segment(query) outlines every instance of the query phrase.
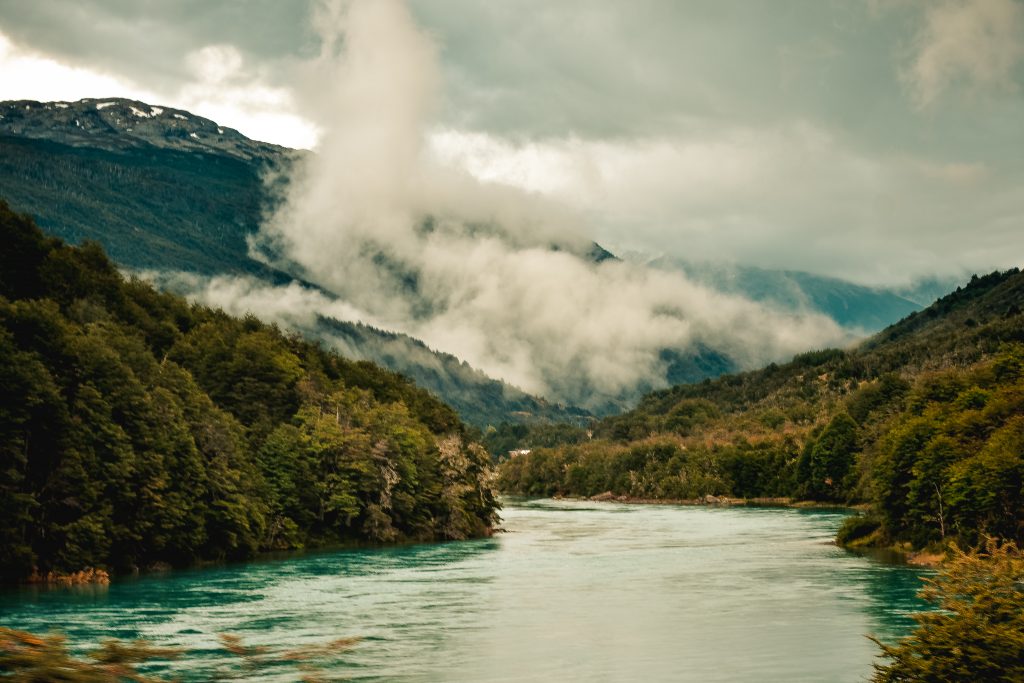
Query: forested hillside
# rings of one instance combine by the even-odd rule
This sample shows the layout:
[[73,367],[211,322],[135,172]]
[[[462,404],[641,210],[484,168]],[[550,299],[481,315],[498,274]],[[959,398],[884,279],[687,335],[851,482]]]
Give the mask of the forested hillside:
[[[292,160],[305,153],[255,141],[189,112],[114,98],[66,103],[0,102],[0,181],[4,198],[17,210],[32,215],[41,228],[74,244],[87,240],[99,242],[118,266],[135,271],[254,277],[268,285],[301,281],[301,274],[281,272],[250,256],[248,241],[274,203],[274,188],[285,183]],[[532,421],[575,421],[590,414],[579,409],[549,403],[485,375],[450,355],[434,351],[415,339],[347,321],[321,318],[302,333],[328,342],[350,357],[369,360],[410,377],[457,409],[462,419],[481,428],[492,423]],[[611,256],[595,244],[590,257],[598,261]]]
[[[633,411],[595,423],[590,439],[580,429],[564,435],[561,445],[512,458],[501,466],[500,480],[503,490],[531,495],[595,495],[609,490],[613,495],[655,499],[697,499],[708,495],[800,499],[841,503],[870,502],[874,512],[843,531],[845,542],[871,535],[873,542],[908,542],[917,546],[954,537],[971,544],[984,534],[1020,540],[1024,532],[1024,276],[1017,269],[976,278],[921,312],[913,314],[851,350],[826,350],[799,355],[790,363],[652,393]],[[518,444],[531,446],[532,434],[526,430]]]
[[267,198],[262,191],[262,175],[281,168],[288,160],[283,154],[257,159],[242,159],[222,154],[157,148],[146,145],[111,150],[100,146],[74,146],[57,141],[0,134],[0,176],[4,189],[3,196],[18,210],[32,215],[43,229],[76,245],[87,238],[101,243],[117,264],[134,269],[169,269],[211,274],[252,274],[274,281],[291,280],[249,257],[246,236],[257,230]]
[[[121,268],[145,271],[164,285],[187,280],[176,276],[249,276],[262,284],[305,283],[306,273],[283,262],[270,249],[253,258],[249,244],[287,183],[292,162],[306,153],[252,140],[237,131],[186,111],[118,98],[64,102],[13,101],[0,103],[0,187],[13,208],[31,214],[45,231],[74,243],[93,238]],[[518,423],[580,423],[590,417],[589,411],[527,394],[413,338],[349,321],[322,318],[298,331],[323,340],[348,357],[366,359],[406,375],[457,409],[462,419],[479,428],[515,429]],[[817,310],[856,330],[877,329],[918,305],[889,291],[877,291],[803,273],[738,269],[735,273],[686,263],[682,270],[713,288],[767,302],[782,309]],[[689,349],[662,349],[663,381],[651,381],[587,405],[599,415],[615,414],[634,405],[638,397],[655,386],[702,380],[736,370],[740,365],[721,350],[699,345]],[[595,243],[582,256],[597,263],[616,257]],[[195,283],[185,293],[193,296],[204,287]]]
[[353,362],[250,317],[240,320],[157,291],[141,281],[124,279],[96,244],[70,247],[41,233],[31,221],[0,204],[0,401],[0,577],[7,581],[92,567],[124,570],[249,556],[258,551],[361,541],[462,538],[489,533],[498,507],[489,486],[489,459],[481,446],[468,442],[466,431],[454,411],[404,378],[365,362]]

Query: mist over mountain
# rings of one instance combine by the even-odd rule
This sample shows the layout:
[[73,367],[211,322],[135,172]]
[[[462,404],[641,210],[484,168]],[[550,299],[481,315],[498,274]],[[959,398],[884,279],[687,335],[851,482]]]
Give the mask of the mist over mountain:
[[649,266],[661,269],[682,271],[691,278],[720,291],[737,294],[787,310],[814,310],[822,312],[844,327],[866,334],[877,331],[913,312],[920,310],[961,283],[958,278],[933,278],[900,288],[867,287],[839,279],[799,271],[769,270],[745,265],[687,261],[660,257],[647,262]]
[[302,105],[323,132],[317,152],[298,163],[283,201],[263,225],[254,245],[266,245],[281,258],[268,262],[276,267],[299,265],[305,278],[335,293],[362,312],[361,319],[384,328],[401,330],[530,392],[587,407],[598,407],[610,399],[635,396],[639,387],[668,384],[665,351],[693,357],[710,348],[737,367],[756,366],[807,347],[843,341],[844,333],[831,319],[812,311],[781,311],[702,286],[677,273],[657,271],[610,258],[597,263],[583,254],[593,246],[583,218],[563,205],[506,184],[485,182],[434,154],[427,142],[432,112],[443,92],[436,46],[400,2],[357,3],[316,13],[313,21],[322,50],[308,65],[307,82],[319,84],[300,93]]
[[34,213],[45,227],[68,239],[100,238],[118,261],[200,301],[237,313],[249,312],[325,340],[353,356],[377,361],[412,375],[480,424],[521,414],[564,419],[583,412],[550,408],[561,402],[604,414],[625,408],[646,391],[786,359],[805,349],[846,343],[915,309],[915,303],[898,295],[798,273],[741,269],[731,275],[720,269],[661,263],[655,267],[619,260],[589,239],[583,219],[568,208],[511,186],[485,182],[433,156],[426,139],[428,113],[441,93],[436,48],[400,3],[355,3],[339,13],[323,12],[313,18],[323,50],[307,64],[309,82],[332,84],[303,92],[305,104],[325,132],[317,152],[303,154],[257,142],[187,112],[135,101],[89,99],[74,103],[7,102],[0,123],[6,153],[2,168],[13,206]]
[[[76,243],[88,239],[100,242],[122,267],[146,274],[168,289],[192,295],[208,293],[214,302],[241,315],[251,311],[334,345],[351,358],[377,362],[405,374],[449,402],[473,425],[542,419],[574,421],[586,415],[536,398],[474,370],[452,356],[434,352],[417,340],[328,316],[329,295],[249,256],[247,237],[255,233],[274,194],[273,183],[301,152],[255,141],[188,112],[119,98],[47,103],[21,101],[0,103],[0,178],[5,196],[20,210],[30,213],[51,233]],[[278,295],[272,316],[259,302],[213,296],[218,290],[206,287],[216,275],[229,280],[235,289],[250,282],[259,287],[287,285],[322,304],[317,313],[302,319],[303,310]]]
[[[578,420],[587,412],[557,405],[574,403],[603,414],[627,408],[643,392],[784,358],[807,347],[852,338],[840,326],[871,329],[913,310],[913,303],[837,281],[825,283],[840,293],[838,302],[821,293],[822,279],[747,268],[745,278],[711,277],[712,269],[683,268],[684,276],[657,262],[654,268],[623,262],[585,237],[575,217],[533,197],[429,168],[441,205],[413,207],[390,240],[381,240],[374,217],[356,242],[332,221],[351,207],[324,207],[323,228],[290,242],[280,220],[317,205],[301,196],[306,191],[338,196],[329,186],[311,191],[312,178],[335,178],[315,165],[334,162],[329,149],[314,155],[249,140],[237,132],[179,110],[122,99],[89,99],[71,103],[8,102],[0,106],[0,171],[11,205],[34,214],[47,230],[71,240],[98,239],[124,267],[145,272],[165,286],[238,314],[250,311],[330,343],[352,357],[372,360],[404,373],[452,403],[468,421],[479,424],[532,419]],[[842,306],[867,312],[867,318],[843,317]]]

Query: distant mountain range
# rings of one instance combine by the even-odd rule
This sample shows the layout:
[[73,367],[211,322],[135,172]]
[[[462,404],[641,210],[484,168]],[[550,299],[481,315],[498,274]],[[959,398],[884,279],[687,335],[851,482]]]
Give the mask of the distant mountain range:
[[797,271],[763,269],[749,266],[686,261],[662,257],[648,262],[651,267],[682,271],[692,279],[719,291],[735,294],[790,310],[813,310],[826,314],[842,326],[866,334],[877,331],[913,312],[920,310],[956,287],[962,278],[934,278],[902,288],[872,288],[833,278]]
[[[185,111],[124,99],[111,98],[61,102],[12,101],[0,103],[0,195],[15,209],[31,214],[42,228],[74,244],[88,238],[100,242],[115,261],[131,271],[182,271],[206,276],[245,275],[278,285],[301,279],[301,273],[283,272],[251,256],[247,238],[258,231],[262,218],[273,208],[276,187],[283,187],[291,165],[303,152],[251,140],[237,131]],[[319,337],[350,355],[377,362],[407,375],[454,406],[468,422],[481,426],[508,421],[582,421],[590,415],[586,410],[553,404],[489,377],[450,355],[434,351],[416,339],[351,322],[324,318],[302,332]],[[713,288],[786,307],[822,311],[844,326],[864,332],[875,331],[919,308],[923,302],[909,293],[864,288],[847,282],[800,273],[661,261],[652,267],[679,269]],[[701,348],[687,352],[668,350],[663,353],[669,383],[692,382],[738,369],[733,361],[713,349]],[[611,397],[597,412],[617,412],[631,404],[629,397]],[[616,257],[595,243],[585,257],[597,262]],[[638,387],[636,396],[652,387]]]

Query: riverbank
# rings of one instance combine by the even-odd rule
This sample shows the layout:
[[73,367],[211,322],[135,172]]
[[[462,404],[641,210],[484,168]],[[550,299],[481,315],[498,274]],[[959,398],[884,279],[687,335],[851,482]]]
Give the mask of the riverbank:
[[44,573],[36,569],[26,578],[15,581],[0,581],[0,590],[15,589],[19,587],[58,588],[73,586],[105,586],[115,581],[151,576],[170,575],[175,573],[196,570],[223,569],[243,565],[268,562],[280,562],[344,551],[355,551],[397,549],[427,545],[439,545],[464,540],[480,540],[489,538],[506,530],[498,526],[489,526],[481,533],[465,539],[449,539],[433,537],[407,538],[389,542],[376,542],[363,539],[350,539],[342,542],[316,543],[298,548],[263,550],[246,557],[227,559],[198,559],[186,564],[176,565],[160,561],[144,566],[120,570],[97,568],[86,568],[72,572],[51,571]]
[[[494,539],[333,552],[310,552],[279,561],[238,563],[196,571],[172,571],[156,580],[114,580],[106,590],[0,590],[0,610],[6,627],[43,634],[57,624],[68,634],[69,646],[88,652],[108,637],[149,640],[156,647],[182,649],[185,653],[172,667],[182,681],[211,680],[210,672],[238,664],[220,645],[218,634],[239,634],[248,646],[296,649],[320,644],[333,637],[361,636],[365,639],[324,672],[323,678],[384,680],[404,683],[498,683],[511,678],[572,683],[607,679],[652,681],[769,680],[860,681],[869,673],[876,649],[863,635],[870,632],[895,642],[915,625],[907,615],[926,606],[914,597],[921,584],[912,569],[866,559],[820,542],[834,534],[845,514],[825,510],[802,513],[753,507],[651,506],[507,500],[502,516],[509,532]],[[296,680],[283,669],[261,679],[254,673],[245,680]]]
[[854,516],[847,519],[837,532],[836,541],[839,546],[855,552],[868,552],[874,554],[888,554],[909,565],[932,568],[940,566],[947,559],[948,549],[944,544],[933,544],[917,549],[907,542],[895,542],[884,533],[881,519],[870,513]]
[[[628,504],[685,506],[734,507],[774,507],[798,509],[847,510],[861,512],[871,509],[868,503],[845,505],[832,502],[794,500],[786,497],[760,498],[738,498],[708,495],[701,498],[687,499],[656,499],[616,495],[608,491],[591,497],[563,496],[553,496],[554,500],[569,500],[593,502],[610,502]],[[840,547],[857,552],[867,551],[872,554],[889,554],[892,561],[922,568],[936,568],[946,560],[946,551],[932,548],[915,549],[906,544],[877,543],[877,539],[872,535],[850,543],[836,542]]]
[[687,499],[634,497],[626,495],[617,495],[609,491],[589,497],[556,495],[551,498],[557,501],[558,499],[597,502],[610,502],[630,504],[692,506],[717,506],[780,507],[789,508],[863,510],[867,509],[867,504],[846,505],[833,502],[805,501],[784,497],[742,498],[709,495],[699,498]]

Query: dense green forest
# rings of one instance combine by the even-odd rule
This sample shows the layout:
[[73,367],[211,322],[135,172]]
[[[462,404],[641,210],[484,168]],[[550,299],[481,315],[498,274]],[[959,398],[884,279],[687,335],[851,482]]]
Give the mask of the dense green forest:
[[341,543],[463,538],[489,533],[498,506],[490,487],[489,456],[469,436],[454,411],[404,378],[365,362],[353,362],[250,317],[239,320],[155,290],[141,281],[124,278],[94,242],[75,248],[43,235],[29,219],[0,204],[0,401],[0,577],[7,581],[95,566],[123,570],[250,556],[257,551]]
[[495,446],[534,449],[502,463],[499,480],[502,490],[527,495],[593,496],[602,493],[644,499],[698,499],[709,495],[749,498],[786,498],[838,503],[871,502],[869,515],[854,518],[840,535],[844,542],[909,543],[917,547],[954,538],[970,545],[985,534],[1017,540],[1024,538],[1024,301],[1024,275],[1016,270],[974,278],[970,283],[851,350],[826,350],[799,355],[789,363],[651,393],[633,411],[595,423],[589,436],[582,430],[563,430],[554,441],[552,431],[506,430],[487,435]]

